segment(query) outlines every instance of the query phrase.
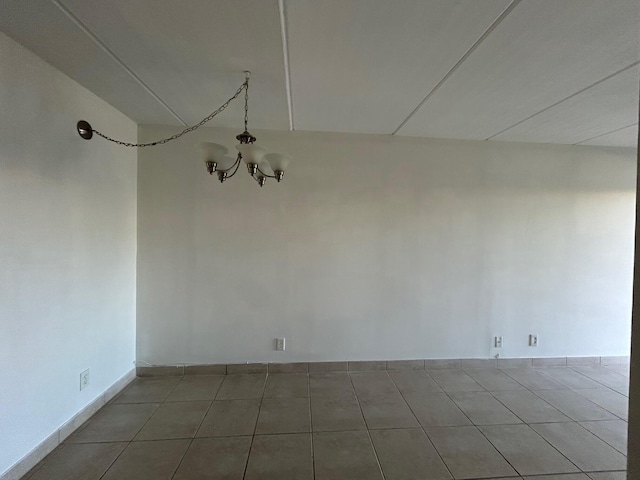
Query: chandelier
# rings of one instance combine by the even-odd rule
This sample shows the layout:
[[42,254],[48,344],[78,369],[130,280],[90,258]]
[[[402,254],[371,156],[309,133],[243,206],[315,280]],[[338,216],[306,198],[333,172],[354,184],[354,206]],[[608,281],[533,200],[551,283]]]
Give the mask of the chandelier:
[[250,71],[245,71],[245,80],[232,97],[213,112],[196,124],[188,127],[179,133],[153,142],[145,143],[130,143],[114,139],[93,128],[87,121],[81,120],[77,122],[77,132],[84,140],[90,140],[95,134],[110,142],[127,147],[141,148],[165,144],[199,128],[223,111],[244,91],[244,131],[235,137],[240,142],[236,146],[238,153],[236,159],[226,154],[230,151],[222,145],[210,142],[203,142],[199,144],[203,160],[210,175],[216,173],[221,183],[234,176],[238,170],[241,163],[245,162],[249,174],[262,188],[268,177],[280,182],[288,165],[292,159],[289,155],[281,153],[267,153],[267,149],[255,144],[257,138],[248,132],[248,98]]

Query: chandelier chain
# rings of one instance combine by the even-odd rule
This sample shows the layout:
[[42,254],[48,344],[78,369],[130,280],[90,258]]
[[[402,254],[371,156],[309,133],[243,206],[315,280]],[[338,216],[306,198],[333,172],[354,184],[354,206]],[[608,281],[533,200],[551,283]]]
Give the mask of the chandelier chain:
[[154,142],[144,143],[134,143],[124,142],[110,137],[92,128],[93,133],[111,142],[127,147],[133,147],[140,148],[164,144],[180,137],[201,127],[227,108],[229,104],[239,96],[244,89],[245,93],[245,112],[244,123],[246,132],[248,120],[248,77],[244,82],[231,98],[230,98],[216,110],[196,124],[188,127],[182,131],[169,137]]

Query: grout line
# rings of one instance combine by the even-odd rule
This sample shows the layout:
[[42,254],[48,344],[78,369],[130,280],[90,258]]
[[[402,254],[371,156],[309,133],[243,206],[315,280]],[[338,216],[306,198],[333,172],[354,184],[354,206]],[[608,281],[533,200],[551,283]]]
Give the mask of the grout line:
[[99,47],[133,78],[137,83],[170,113],[176,119],[185,126],[189,125],[165,102],[129,67],[94,33],[68,8],[62,4],[60,0],[50,0],[56,6],[84,33]]
[[290,131],[294,131],[293,104],[291,82],[291,72],[289,58],[289,44],[288,40],[287,17],[285,0],[278,0],[278,6],[280,21],[284,63],[285,75],[285,82],[289,120],[289,127]]
[[243,480],[246,476],[246,475],[251,454],[253,443],[256,436],[257,427],[261,412],[262,408],[263,401],[269,374],[267,369],[267,373],[265,375],[261,396],[259,398],[259,406],[253,433],[251,437],[251,441],[249,446],[249,450],[243,473]]
[[[611,131],[591,137],[576,143],[576,144],[573,145],[580,145],[588,141],[599,138],[606,135],[617,132],[624,129],[638,125],[637,121],[636,123],[615,129]],[[603,365],[601,365],[605,367],[607,366]]]
[[395,130],[391,135],[396,135],[429,99],[452,75],[480,45],[498,26],[515,7],[519,4],[521,0],[513,0],[505,9],[456,63],[445,75],[431,90],[405,119]]
[[[503,133],[517,126],[542,113],[578,95],[583,93],[589,89],[602,83],[640,64],[640,61],[636,61],[630,65],[619,70],[599,80],[592,84],[587,86],[560,100],[531,115],[504,129],[496,133],[485,139],[486,140],[490,140]],[[592,138],[596,138],[602,135],[598,135]],[[590,140],[591,138],[588,139],[582,141],[582,142]]]
[[310,439],[311,449],[312,471],[312,475],[315,480],[315,458],[313,438],[313,417],[311,404],[310,383],[310,376],[307,372],[307,391],[309,406],[309,421]]

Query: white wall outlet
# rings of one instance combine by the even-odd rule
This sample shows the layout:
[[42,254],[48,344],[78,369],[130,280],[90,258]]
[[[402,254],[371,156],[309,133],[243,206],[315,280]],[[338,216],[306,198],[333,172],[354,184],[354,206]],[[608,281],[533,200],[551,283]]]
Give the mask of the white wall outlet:
[[529,346],[533,347],[537,347],[538,345],[538,335],[536,334],[530,334],[529,337]]
[[90,375],[90,371],[91,370],[87,369],[80,374],[80,390],[82,390],[86,388],[89,384]]
[[285,351],[285,338],[276,338],[275,346],[277,351]]
[[503,344],[503,337],[501,336],[497,336],[495,337],[494,338],[494,348],[502,348]]

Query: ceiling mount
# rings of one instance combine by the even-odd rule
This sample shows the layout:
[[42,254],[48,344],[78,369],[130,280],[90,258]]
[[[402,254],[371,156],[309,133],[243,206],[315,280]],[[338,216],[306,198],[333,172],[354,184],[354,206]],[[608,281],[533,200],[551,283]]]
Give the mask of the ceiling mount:
[[77,122],[77,131],[78,133],[83,139],[88,140],[92,138],[93,134],[93,130],[91,126],[87,121],[81,120]]

